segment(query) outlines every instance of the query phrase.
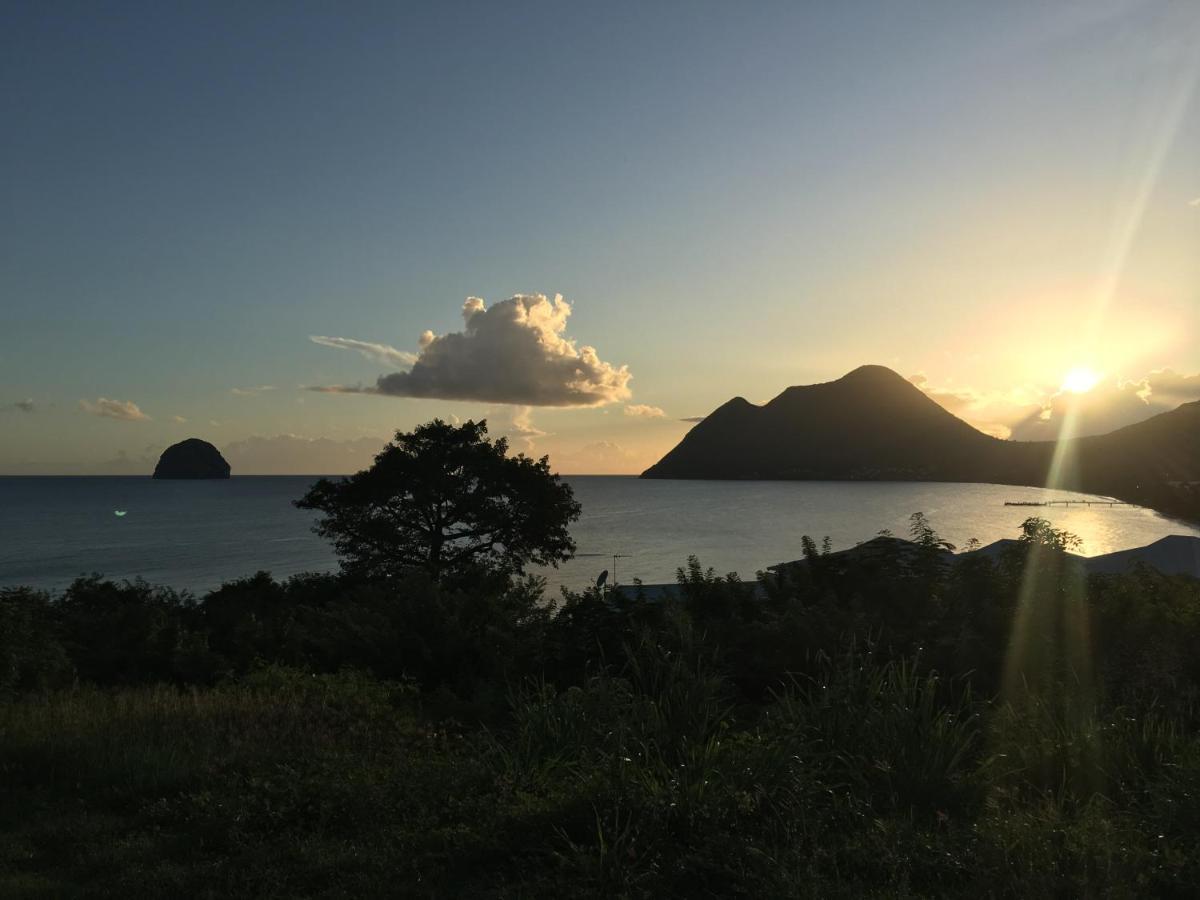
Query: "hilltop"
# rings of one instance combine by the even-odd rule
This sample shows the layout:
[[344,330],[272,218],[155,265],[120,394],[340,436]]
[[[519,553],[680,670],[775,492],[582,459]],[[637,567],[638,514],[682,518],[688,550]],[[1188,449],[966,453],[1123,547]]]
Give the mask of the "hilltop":
[[167,448],[160,457],[153,474],[154,479],[229,479],[231,471],[231,467],[214,445],[197,438],[189,438]]
[[1200,518],[1200,402],[1194,402],[1108,434],[1059,442],[1013,442],[990,437],[944,409],[899,374],[883,366],[867,364],[832,382],[790,387],[761,407],[738,396],[714,410],[641,477],[652,478],[949,481],[1045,486],[1057,453],[1060,460],[1058,487],[1115,496],[1190,518]]

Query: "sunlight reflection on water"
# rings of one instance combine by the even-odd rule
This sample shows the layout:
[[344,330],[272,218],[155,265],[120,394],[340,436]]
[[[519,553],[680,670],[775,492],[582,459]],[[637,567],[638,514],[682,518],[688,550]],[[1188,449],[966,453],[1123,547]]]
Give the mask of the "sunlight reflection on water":
[[[771,564],[800,556],[800,536],[830,537],[835,550],[866,540],[885,528],[903,537],[911,512],[923,511],[941,535],[960,546],[973,536],[985,543],[1017,536],[1022,520],[1036,514],[1080,536],[1086,556],[1144,545],[1170,533],[1200,535],[1200,531],[1137,507],[1005,507],[1004,500],[1082,499],[1084,495],[1033,488],[965,484],[849,482],[728,482],[641,480],[632,477],[568,477],[584,510],[572,533],[583,556],[545,574],[551,586],[585,587],[612,564],[611,553],[631,554],[618,562],[620,581],[669,582],[690,553],[721,572],[736,571],[746,577]],[[141,576],[152,582],[201,591],[264,568],[279,577],[337,567],[329,546],[309,530],[314,516],[290,505],[314,479],[307,477],[243,477],[219,482],[156,482],[148,478],[0,478],[0,585],[25,584],[53,588],[65,586],[76,575],[95,571],[114,578]],[[113,517],[114,508],[129,511],[126,517]]]

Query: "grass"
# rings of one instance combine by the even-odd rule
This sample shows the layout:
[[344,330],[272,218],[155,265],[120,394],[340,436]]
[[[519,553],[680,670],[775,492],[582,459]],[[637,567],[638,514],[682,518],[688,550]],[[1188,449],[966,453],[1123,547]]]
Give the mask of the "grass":
[[1200,809],[1200,750],[1168,720],[1063,716],[1047,704],[995,707],[907,661],[880,662],[854,648],[750,714],[728,705],[729,686],[692,649],[670,650],[650,643],[636,649],[630,671],[564,690],[534,683],[512,693],[511,725],[501,733],[434,727],[422,720],[413,688],[356,675],[315,676],[271,668],[242,682],[199,691],[160,687],[68,690],[1,705],[0,895],[7,897],[113,896],[280,897],[442,896],[1023,896],[1187,896],[1199,874],[1194,841]]
[[[83,581],[65,605],[29,592],[0,593],[0,897],[957,897],[1193,897],[1200,875],[1200,673],[1192,659],[1200,631],[1200,582],[1144,571],[1083,581],[1053,566],[1029,599],[1039,615],[1023,668],[1005,664],[1024,574],[1018,560],[949,570],[837,569],[813,547],[808,564],[767,585],[766,598],[756,601],[743,583],[691,566],[680,574],[683,600],[652,603],[590,594],[567,597],[555,616],[532,609],[525,598],[492,598],[393,584],[342,585],[327,577],[276,584],[264,576],[232,586],[213,603],[173,605],[147,586]],[[1051,641],[1065,598],[1088,607],[1088,642]],[[1064,647],[1087,651],[1090,675],[1078,678]]]

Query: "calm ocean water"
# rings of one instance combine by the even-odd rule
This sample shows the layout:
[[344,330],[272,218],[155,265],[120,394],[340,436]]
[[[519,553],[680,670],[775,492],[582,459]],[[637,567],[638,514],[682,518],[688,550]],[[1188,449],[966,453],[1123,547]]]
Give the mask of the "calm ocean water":
[[[1144,545],[1170,533],[1200,535],[1200,531],[1137,507],[1030,508],[1004,507],[1004,500],[1084,499],[1084,495],[1022,487],[933,483],[644,481],[631,477],[579,476],[568,478],[584,511],[573,530],[580,557],[547,575],[550,584],[582,588],[613,563],[612,554],[629,554],[617,561],[620,581],[669,582],[691,552],[705,565],[749,577],[765,566],[800,556],[800,536],[830,537],[836,550],[868,539],[884,528],[905,535],[910,513],[923,510],[944,537],[961,545],[974,536],[984,543],[1016,535],[1022,519],[1037,513],[1082,537],[1086,556]],[[337,568],[328,545],[309,531],[315,516],[290,505],[314,479],[308,476],[268,477],[245,476],[223,481],[155,481],[146,477],[0,477],[0,586],[22,584],[57,589],[81,573],[98,572],[113,578],[145,577],[148,581],[199,592],[264,568],[278,577]]]

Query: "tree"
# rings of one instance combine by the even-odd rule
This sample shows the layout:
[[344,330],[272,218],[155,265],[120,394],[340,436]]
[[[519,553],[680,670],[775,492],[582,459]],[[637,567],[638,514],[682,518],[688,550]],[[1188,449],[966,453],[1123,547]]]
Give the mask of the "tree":
[[1062,529],[1054,528],[1049,521],[1039,517],[1029,517],[1021,525],[1022,534],[1019,540],[1025,547],[1040,547],[1060,552],[1071,552],[1077,550],[1082,544],[1082,540],[1072,533]]
[[488,440],[486,421],[468,421],[458,427],[437,419],[408,433],[398,432],[369,468],[341,481],[319,480],[295,505],[325,513],[313,530],[332,541],[346,573],[368,577],[391,577],[417,568],[438,581],[475,570],[510,575],[521,572],[526,564],[553,565],[570,558],[576,549],[567,526],[581,514],[571,488],[550,471],[547,456],[535,461],[522,454],[509,457],[505,439]]

